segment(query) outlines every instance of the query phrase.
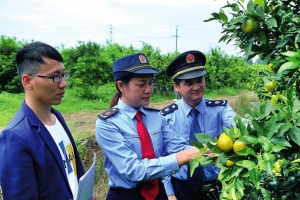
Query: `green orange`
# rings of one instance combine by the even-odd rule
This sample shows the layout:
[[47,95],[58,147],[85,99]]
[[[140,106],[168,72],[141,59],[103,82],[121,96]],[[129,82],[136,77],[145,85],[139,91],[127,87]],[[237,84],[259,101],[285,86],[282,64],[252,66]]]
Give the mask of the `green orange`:
[[277,86],[277,82],[273,80],[271,81],[268,82],[268,84],[267,82],[265,86],[268,91],[273,92],[274,91],[276,86]]
[[258,31],[259,27],[259,23],[254,19],[253,18],[249,18],[243,23],[242,28],[243,32],[249,35],[253,35],[254,34]]

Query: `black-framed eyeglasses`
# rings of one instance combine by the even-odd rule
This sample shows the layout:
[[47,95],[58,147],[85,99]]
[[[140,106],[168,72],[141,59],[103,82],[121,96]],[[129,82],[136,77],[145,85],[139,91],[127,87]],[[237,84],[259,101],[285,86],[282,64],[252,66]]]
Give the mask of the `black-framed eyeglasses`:
[[52,79],[54,83],[59,83],[62,79],[63,77],[66,81],[67,80],[70,78],[70,73],[68,72],[64,72],[63,74],[52,76],[46,76],[40,75],[36,75],[36,77],[47,78]]

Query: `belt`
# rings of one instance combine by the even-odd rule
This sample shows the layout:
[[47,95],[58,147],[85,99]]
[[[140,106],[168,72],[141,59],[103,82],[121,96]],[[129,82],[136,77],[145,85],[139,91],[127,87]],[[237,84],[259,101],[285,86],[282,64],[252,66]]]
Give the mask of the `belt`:
[[202,188],[202,191],[207,192],[205,191],[209,191],[213,188],[216,187],[216,180],[212,180],[214,181],[206,182],[205,182]]

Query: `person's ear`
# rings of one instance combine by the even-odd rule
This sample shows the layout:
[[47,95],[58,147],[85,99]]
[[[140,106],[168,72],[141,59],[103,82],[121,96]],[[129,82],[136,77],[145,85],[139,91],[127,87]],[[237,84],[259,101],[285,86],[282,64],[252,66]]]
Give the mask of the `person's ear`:
[[175,82],[174,82],[172,84],[174,89],[176,90],[174,91],[180,92],[178,91],[179,87]]
[[122,81],[117,81],[117,86],[119,90],[123,93],[124,91],[124,87],[122,86],[124,86]]
[[24,74],[21,79],[23,87],[28,90],[31,90],[32,88],[32,82],[33,80],[31,76],[27,74]]

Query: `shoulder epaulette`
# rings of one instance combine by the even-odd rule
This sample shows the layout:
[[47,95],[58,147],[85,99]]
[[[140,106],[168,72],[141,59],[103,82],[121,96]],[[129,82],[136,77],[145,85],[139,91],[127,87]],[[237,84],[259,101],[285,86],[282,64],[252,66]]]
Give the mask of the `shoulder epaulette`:
[[105,120],[106,119],[112,116],[119,111],[119,108],[112,108],[98,115],[98,117]]
[[206,103],[207,106],[226,106],[228,101],[229,100],[208,100]]
[[172,104],[164,108],[159,112],[164,116],[168,114],[173,112],[178,109],[178,105],[174,103],[175,104]]
[[143,107],[144,109],[148,110],[157,111],[161,111],[159,109],[148,107]]

